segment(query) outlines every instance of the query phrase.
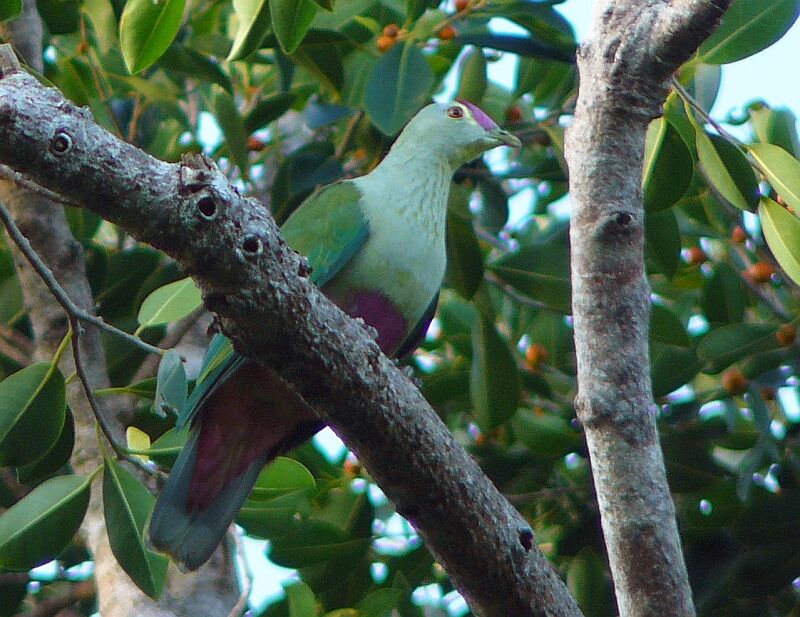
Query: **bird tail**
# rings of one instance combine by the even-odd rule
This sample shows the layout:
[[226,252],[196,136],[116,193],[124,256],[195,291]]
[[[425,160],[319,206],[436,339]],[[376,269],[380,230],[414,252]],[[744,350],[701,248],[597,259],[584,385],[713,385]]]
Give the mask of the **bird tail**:
[[205,507],[192,507],[190,495],[197,456],[200,431],[195,428],[180,454],[164,488],[157,501],[149,522],[149,534],[150,542],[154,548],[171,556],[180,567],[189,570],[195,570],[208,560],[222,538],[249,494],[262,468],[267,462],[263,456],[249,464],[242,473],[229,481],[211,500]]

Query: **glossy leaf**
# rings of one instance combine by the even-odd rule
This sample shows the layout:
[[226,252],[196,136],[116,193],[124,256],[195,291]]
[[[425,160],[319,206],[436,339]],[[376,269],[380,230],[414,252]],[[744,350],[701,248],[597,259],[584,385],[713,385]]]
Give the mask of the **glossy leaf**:
[[702,367],[702,363],[693,348],[673,345],[652,341],[650,347],[650,360],[652,389],[655,397],[665,396],[687,383],[697,375]]
[[15,570],[26,570],[51,560],[60,554],[71,541],[84,517],[89,502],[91,478],[77,475],[68,475],[54,478],[40,485],[0,516],[0,567]]
[[296,460],[284,457],[278,457],[259,474],[249,499],[259,501],[272,499],[292,493],[312,490],[317,486],[313,476],[306,467]]
[[470,101],[479,105],[487,89],[487,64],[486,59],[481,48],[474,47],[467,52],[463,57],[460,63],[460,72],[458,85],[457,98]]
[[512,420],[512,425],[515,435],[534,455],[544,457],[560,457],[580,447],[583,441],[582,435],[573,428],[568,421],[561,417],[550,413],[543,413],[526,409],[518,409]]
[[398,607],[402,601],[403,593],[400,589],[392,588],[383,588],[374,590],[364,597],[357,607],[359,617],[391,617],[392,611]]
[[137,318],[140,324],[146,327],[177,321],[185,317],[202,304],[201,294],[199,289],[191,278],[186,278],[175,281],[157,289],[149,294],[141,304]]
[[759,205],[758,212],[765,238],[776,260],[787,275],[796,283],[800,283],[800,220],[785,208],[771,199],[763,197]]
[[132,74],[138,73],[153,64],[171,45],[179,29],[185,6],[185,0],[127,0],[120,21],[120,45],[127,69]]
[[719,136],[706,134],[702,129],[698,128],[696,135],[696,145],[701,168],[711,187],[725,200],[732,205],[740,209],[752,211],[756,208],[759,196],[758,183],[753,172],[752,168],[741,151],[727,140]]
[[743,321],[745,313],[745,303],[746,299],[740,276],[729,264],[723,262],[715,265],[714,272],[711,278],[707,280],[704,286],[701,306],[706,317],[711,324],[729,324]]
[[529,92],[533,97],[535,106],[546,107],[559,107],[574,90],[577,84],[577,73],[574,65],[562,62],[545,60],[533,58],[520,58],[518,66],[516,87],[514,93],[515,98]]
[[333,559],[341,559],[354,560],[360,558],[370,546],[371,538],[354,537],[330,523],[312,519],[300,528],[284,536],[273,538],[269,558],[276,563],[285,567],[299,568],[316,564]]
[[20,482],[27,483],[53,475],[69,462],[74,447],[75,437],[74,419],[72,414],[68,409],[67,411],[61,433],[54,444],[41,458],[30,464],[17,468],[17,476]]
[[364,96],[365,109],[376,126],[385,134],[391,136],[395,135],[426,102],[434,82],[434,78],[431,68],[419,49],[413,42],[403,42],[395,45],[379,59],[373,68],[366,85]]
[[196,79],[218,84],[229,93],[234,93],[230,78],[220,65],[210,56],[203,54],[188,46],[175,43],[160,58],[159,65],[180,74]]
[[693,163],[690,153],[679,132],[663,117],[652,122],[648,128],[642,180],[644,204],[647,212],[658,212],[672,206],[681,198],[689,187],[693,170]]
[[216,119],[225,137],[225,142],[231,159],[241,170],[243,175],[247,176],[249,166],[247,140],[248,136],[244,125],[244,121],[233,98],[226,91],[219,89],[214,92],[213,101],[213,107]]
[[779,196],[781,196],[789,206],[800,210],[800,161],[778,146],[762,143],[750,145],[748,150],[766,176],[768,180]]
[[646,247],[646,254],[648,259],[656,269],[669,278],[674,277],[680,264],[681,238],[676,216],[672,209],[667,209],[659,212],[647,213],[645,221]]
[[239,60],[245,58],[258,49],[271,28],[270,6],[268,0],[233,0],[233,7],[237,20],[238,25],[235,37],[226,60]]
[[737,61],[761,51],[782,37],[794,23],[800,13],[800,0],[735,0],[725,13],[721,24],[699,48],[698,56],[701,61],[710,64],[723,64]]
[[455,184],[451,189],[448,206],[446,244],[447,252],[447,268],[446,279],[447,285],[455,289],[463,297],[470,300],[480,285],[483,278],[483,258],[474,229],[472,218],[468,205],[469,191]]
[[0,22],[12,19],[18,16],[22,10],[22,0],[3,0],[0,4]]
[[184,407],[187,397],[188,387],[185,370],[180,355],[173,349],[169,349],[160,359],[157,378],[157,386],[153,403],[154,409],[157,413],[163,413],[168,410],[175,415],[179,414]]
[[264,128],[277,119],[290,108],[295,98],[292,94],[286,93],[278,93],[273,95],[259,100],[249,113],[244,118],[245,129],[248,134],[252,133],[257,130]]
[[700,342],[696,351],[705,364],[703,370],[708,373],[714,374],[718,373],[734,363],[752,354],[769,350],[778,347],[778,343],[775,337],[775,327],[764,324],[742,323],[722,327],[709,332]]
[[295,582],[283,588],[288,599],[289,609],[289,617],[315,617],[319,615],[319,608],[313,590],[306,584],[302,582]]
[[103,477],[103,501],[106,526],[112,551],[118,563],[142,591],[152,598],[157,599],[164,585],[169,561],[167,557],[149,550],[145,545],[144,536],[146,523],[155,499],[139,480],[114,460],[106,458]]
[[683,347],[691,347],[691,340],[683,325],[677,315],[665,306],[654,304],[651,306],[650,325],[650,336],[652,340],[672,345]]
[[273,30],[282,49],[287,53],[292,53],[297,49],[310,27],[318,9],[317,5],[310,0],[269,0]]
[[513,53],[523,57],[531,57],[568,63],[575,63],[574,51],[574,46],[568,45],[551,44],[536,38],[510,34],[476,33],[474,34],[466,34],[456,37],[455,41],[461,44],[493,49]]
[[62,431],[65,420],[66,403],[64,377],[58,369],[53,369],[49,363],[37,363],[27,367],[8,377],[0,383],[0,466],[21,466],[35,462],[47,453],[57,440]]
[[72,34],[78,32],[81,23],[80,12],[80,4],[79,0],[36,0],[36,7],[40,16],[46,26],[48,34],[57,35]]
[[515,412],[520,400],[520,384],[519,375],[515,359],[505,340],[499,335],[494,324],[482,317],[476,321],[472,334],[473,352],[472,366],[470,374],[470,390],[476,421],[483,431],[487,432],[508,420]]
[[569,566],[567,570],[567,587],[577,602],[581,610],[586,617],[604,617],[612,612],[612,592],[604,561],[595,548],[587,546],[569,560]]
[[513,253],[508,254],[491,263],[489,267],[497,276],[531,298],[563,313],[569,313],[571,309],[571,298],[569,272],[569,255],[567,247],[559,243],[545,243],[525,246]]
[[797,130],[797,119],[794,113],[788,108],[771,108],[764,104],[750,105],[749,112],[750,120],[759,141],[779,146],[796,157],[800,156],[800,143]]

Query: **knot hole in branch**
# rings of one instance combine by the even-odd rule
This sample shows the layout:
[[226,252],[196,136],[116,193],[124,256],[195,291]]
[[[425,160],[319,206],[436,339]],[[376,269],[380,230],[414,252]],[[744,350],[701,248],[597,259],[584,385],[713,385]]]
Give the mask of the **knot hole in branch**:
[[597,230],[597,234],[602,240],[619,242],[620,241],[632,238],[641,232],[641,226],[636,216],[630,212],[626,211],[617,211],[610,213],[600,220]]
[[213,196],[209,194],[206,194],[199,198],[196,204],[197,210],[200,216],[207,221],[212,221],[217,217],[219,209]]
[[246,256],[251,257],[255,257],[259,255],[263,252],[263,243],[260,237],[254,234],[248,234],[244,239],[242,243],[242,248]]
[[74,142],[71,136],[63,129],[58,129],[50,142],[49,148],[52,153],[57,156],[62,156],[69,153],[74,148]]

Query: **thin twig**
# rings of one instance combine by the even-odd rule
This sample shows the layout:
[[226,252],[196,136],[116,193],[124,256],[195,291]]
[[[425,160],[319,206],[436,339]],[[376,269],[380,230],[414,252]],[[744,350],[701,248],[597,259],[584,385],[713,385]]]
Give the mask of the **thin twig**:
[[539,309],[557,312],[552,308],[542,303],[522,294],[509,285],[505,283],[493,274],[487,272],[484,276],[484,280],[493,286],[497,288],[517,302],[523,305]]
[[78,582],[70,586],[66,593],[57,596],[49,597],[38,604],[30,611],[18,613],[15,617],[53,617],[65,609],[79,602],[89,600],[95,597],[96,591],[94,583],[92,579]]
[[334,156],[337,160],[341,160],[350,144],[355,133],[355,131],[364,114],[360,109],[357,113],[355,113],[348,123],[341,141],[337,147]]
[[[171,349],[179,345],[186,335],[189,333],[196,323],[207,311],[204,305],[201,305],[188,314],[187,316],[175,323],[173,327],[159,343],[160,347],[164,349]],[[135,383],[156,375],[160,358],[155,356],[149,356],[144,361],[131,379],[131,383]]]
[[52,272],[42,260],[16,225],[12,217],[4,204],[0,201],[0,217],[10,236],[43,281],[56,300],[69,316],[79,319],[120,337],[137,346],[147,352],[162,355],[165,351],[130,334],[107,323],[101,318],[88,312],[75,304],[57,281]]
[[46,197],[58,203],[65,205],[75,205],[59,194],[37,184],[22,174],[3,164],[0,164],[0,177],[16,184],[21,187]]
[[233,541],[235,548],[235,558],[239,563],[243,576],[241,592],[239,597],[236,603],[229,612],[228,617],[241,617],[247,608],[247,605],[253,582],[253,575],[244,554],[244,548],[241,536],[233,524],[229,529],[229,534]]
[[138,457],[129,454],[125,448],[118,443],[114,435],[112,427],[102,410],[94,394],[83,365],[80,347],[80,339],[81,327],[77,317],[68,313],[71,333],[71,341],[75,371],[82,386],[84,393],[98,425],[103,434],[113,449],[118,458],[123,459],[150,475],[158,475],[157,471],[150,467]]
[[741,149],[744,149],[744,143],[725,130],[719,122],[712,118],[709,114],[691,95],[683,86],[677,78],[673,76],[672,81],[673,87],[683,100],[687,103],[707,122],[723,137],[731,143]]

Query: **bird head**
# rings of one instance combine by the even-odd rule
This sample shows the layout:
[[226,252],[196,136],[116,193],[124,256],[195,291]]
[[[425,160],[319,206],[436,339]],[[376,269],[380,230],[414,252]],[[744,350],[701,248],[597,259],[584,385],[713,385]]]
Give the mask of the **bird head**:
[[522,143],[516,136],[503,129],[475,104],[465,101],[458,100],[446,104],[434,103],[423,108],[409,121],[399,139],[413,139],[430,145],[447,157],[454,169],[478,157],[481,153],[501,145],[520,147]]

